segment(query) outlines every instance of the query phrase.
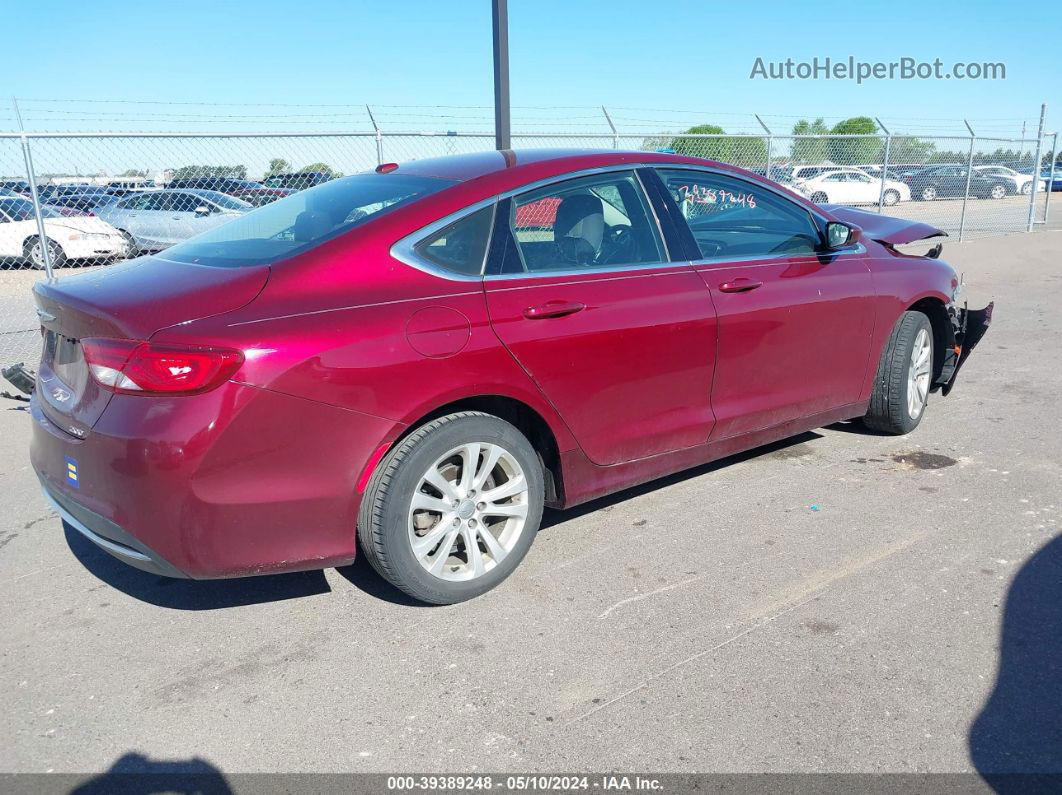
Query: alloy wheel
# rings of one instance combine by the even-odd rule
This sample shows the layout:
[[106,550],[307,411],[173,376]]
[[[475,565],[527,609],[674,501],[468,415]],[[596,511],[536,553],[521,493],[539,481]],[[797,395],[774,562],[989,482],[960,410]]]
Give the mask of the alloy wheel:
[[415,559],[430,574],[443,580],[462,581],[475,579],[492,570],[512,551],[524,530],[529,507],[529,487],[524,471],[513,454],[499,445],[486,442],[471,442],[452,449],[441,457],[423,474],[411,500],[408,516],[408,537]]
[[909,416],[913,419],[917,419],[924,409],[928,394],[932,361],[932,345],[928,329],[921,328],[915,338],[912,350],[908,374],[907,405]]

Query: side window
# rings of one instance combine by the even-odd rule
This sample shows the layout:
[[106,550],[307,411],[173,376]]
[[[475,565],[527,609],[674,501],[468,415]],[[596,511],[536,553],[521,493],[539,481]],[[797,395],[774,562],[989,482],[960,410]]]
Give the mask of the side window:
[[578,268],[608,268],[633,265],[661,263],[665,261],[664,249],[645,197],[633,172],[621,171],[564,181],[514,197],[510,221],[524,271],[532,272],[562,271]]
[[837,183],[846,181],[847,178],[845,174],[840,172],[832,174],[825,176],[823,181]]
[[159,193],[151,193],[140,196],[130,209],[145,211],[156,211],[162,209],[164,199],[167,194],[161,192]]
[[494,206],[490,205],[457,220],[415,245],[414,251],[420,257],[447,270],[466,275],[478,275],[482,272],[494,217]]
[[168,210],[175,212],[183,212],[190,213],[195,211],[198,206],[210,206],[207,201],[193,194],[181,193],[173,193],[168,203]]
[[686,221],[700,249],[702,258],[725,258],[758,256],[810,254],[818,250],[821,242],[819,231],[811,215],[806,209],[763,186],[726,175],[703,171],[679,169],[659,169],[658,173]]

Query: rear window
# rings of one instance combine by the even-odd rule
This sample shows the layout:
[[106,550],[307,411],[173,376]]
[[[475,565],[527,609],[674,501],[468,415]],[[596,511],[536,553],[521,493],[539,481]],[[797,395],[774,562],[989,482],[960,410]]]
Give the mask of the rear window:
[[271,264],[309,250],[386,212],[408,204],[456,183],[448,180],[407,175],[370,173],[356,175],[332,181],[264,206],[168,249],[163,256],[168,260],[221,267],[236,267]]

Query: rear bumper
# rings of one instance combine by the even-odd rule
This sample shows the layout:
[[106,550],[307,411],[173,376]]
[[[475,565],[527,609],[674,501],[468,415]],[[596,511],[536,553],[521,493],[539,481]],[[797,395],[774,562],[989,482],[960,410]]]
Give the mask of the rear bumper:
[[42,492],[45,498],[60,516],[64,528],[72,529],[104,551],[133,567],[150,573],[176,578],[187,578],[185,574],[166,561],[125,530],[114,523],[53,491],[47,481],[42,480]]
[[47,498],[54,503],[64,522],[107,552],[135,567],[168,576],[202,579],[323,568],[349,563],[355,558],[359,476],[375,449],[399,433],[402,426],[391,421],[232,382],[203,395],[170,398],[115,395],[86,437],[77,439],[54,424],[42,411],[35,393],[30,405],[34,423],[31,460]]

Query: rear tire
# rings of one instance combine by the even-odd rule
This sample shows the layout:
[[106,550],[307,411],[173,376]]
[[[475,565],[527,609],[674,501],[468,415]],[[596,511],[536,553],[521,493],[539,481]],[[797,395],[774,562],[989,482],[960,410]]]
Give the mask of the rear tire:
[[[26,240],[24,247],[24,257],[33,268],[45,271],[46,267],[38,236],[33,236]],[[67,261],[65,253],[59,244],[47,237],[46,242],[50,256],[52,268],[62,267]]]
[[873,391],[867,413],[862,420],[866,427],[888,434],[901,435],[914,431],[923,417],[934,372],[933,329],[927,316],[921,312],[907,311],[902,314],[893,329],[883,351],[876,373]]
[[1007,189],[1005,185],[1001,183],[997,183],[991,187],[988,193],[989,198],[997,200],[1005,198],[1007,194]]
[[535,449],[515,426],[496,417],[478,412],[459,412],[426,423],[396,445],[380,462],[369,483],[359,513],[357,533],[360,545],[371,565],[381,576],[413,598],[431,604],[451,604],[474,598],[496,587],[516,569],[533,542],[541,520],[544,496],[543,469]]
[[883,197],[883,202],[885,206],[893,206],[899,203],[900,199],[900,194],[895,190],[889,189],[884,192]]
[[1032,187],[1033,183],[1031,181],[1025,183],[1021,186],[1020,193],[1023,195],[1028,196],[1032,191]]
[[920,191],[920,196],[923,201],[931,201],[936,199],[938,195],[938,192],[935,186],[926,186]]

